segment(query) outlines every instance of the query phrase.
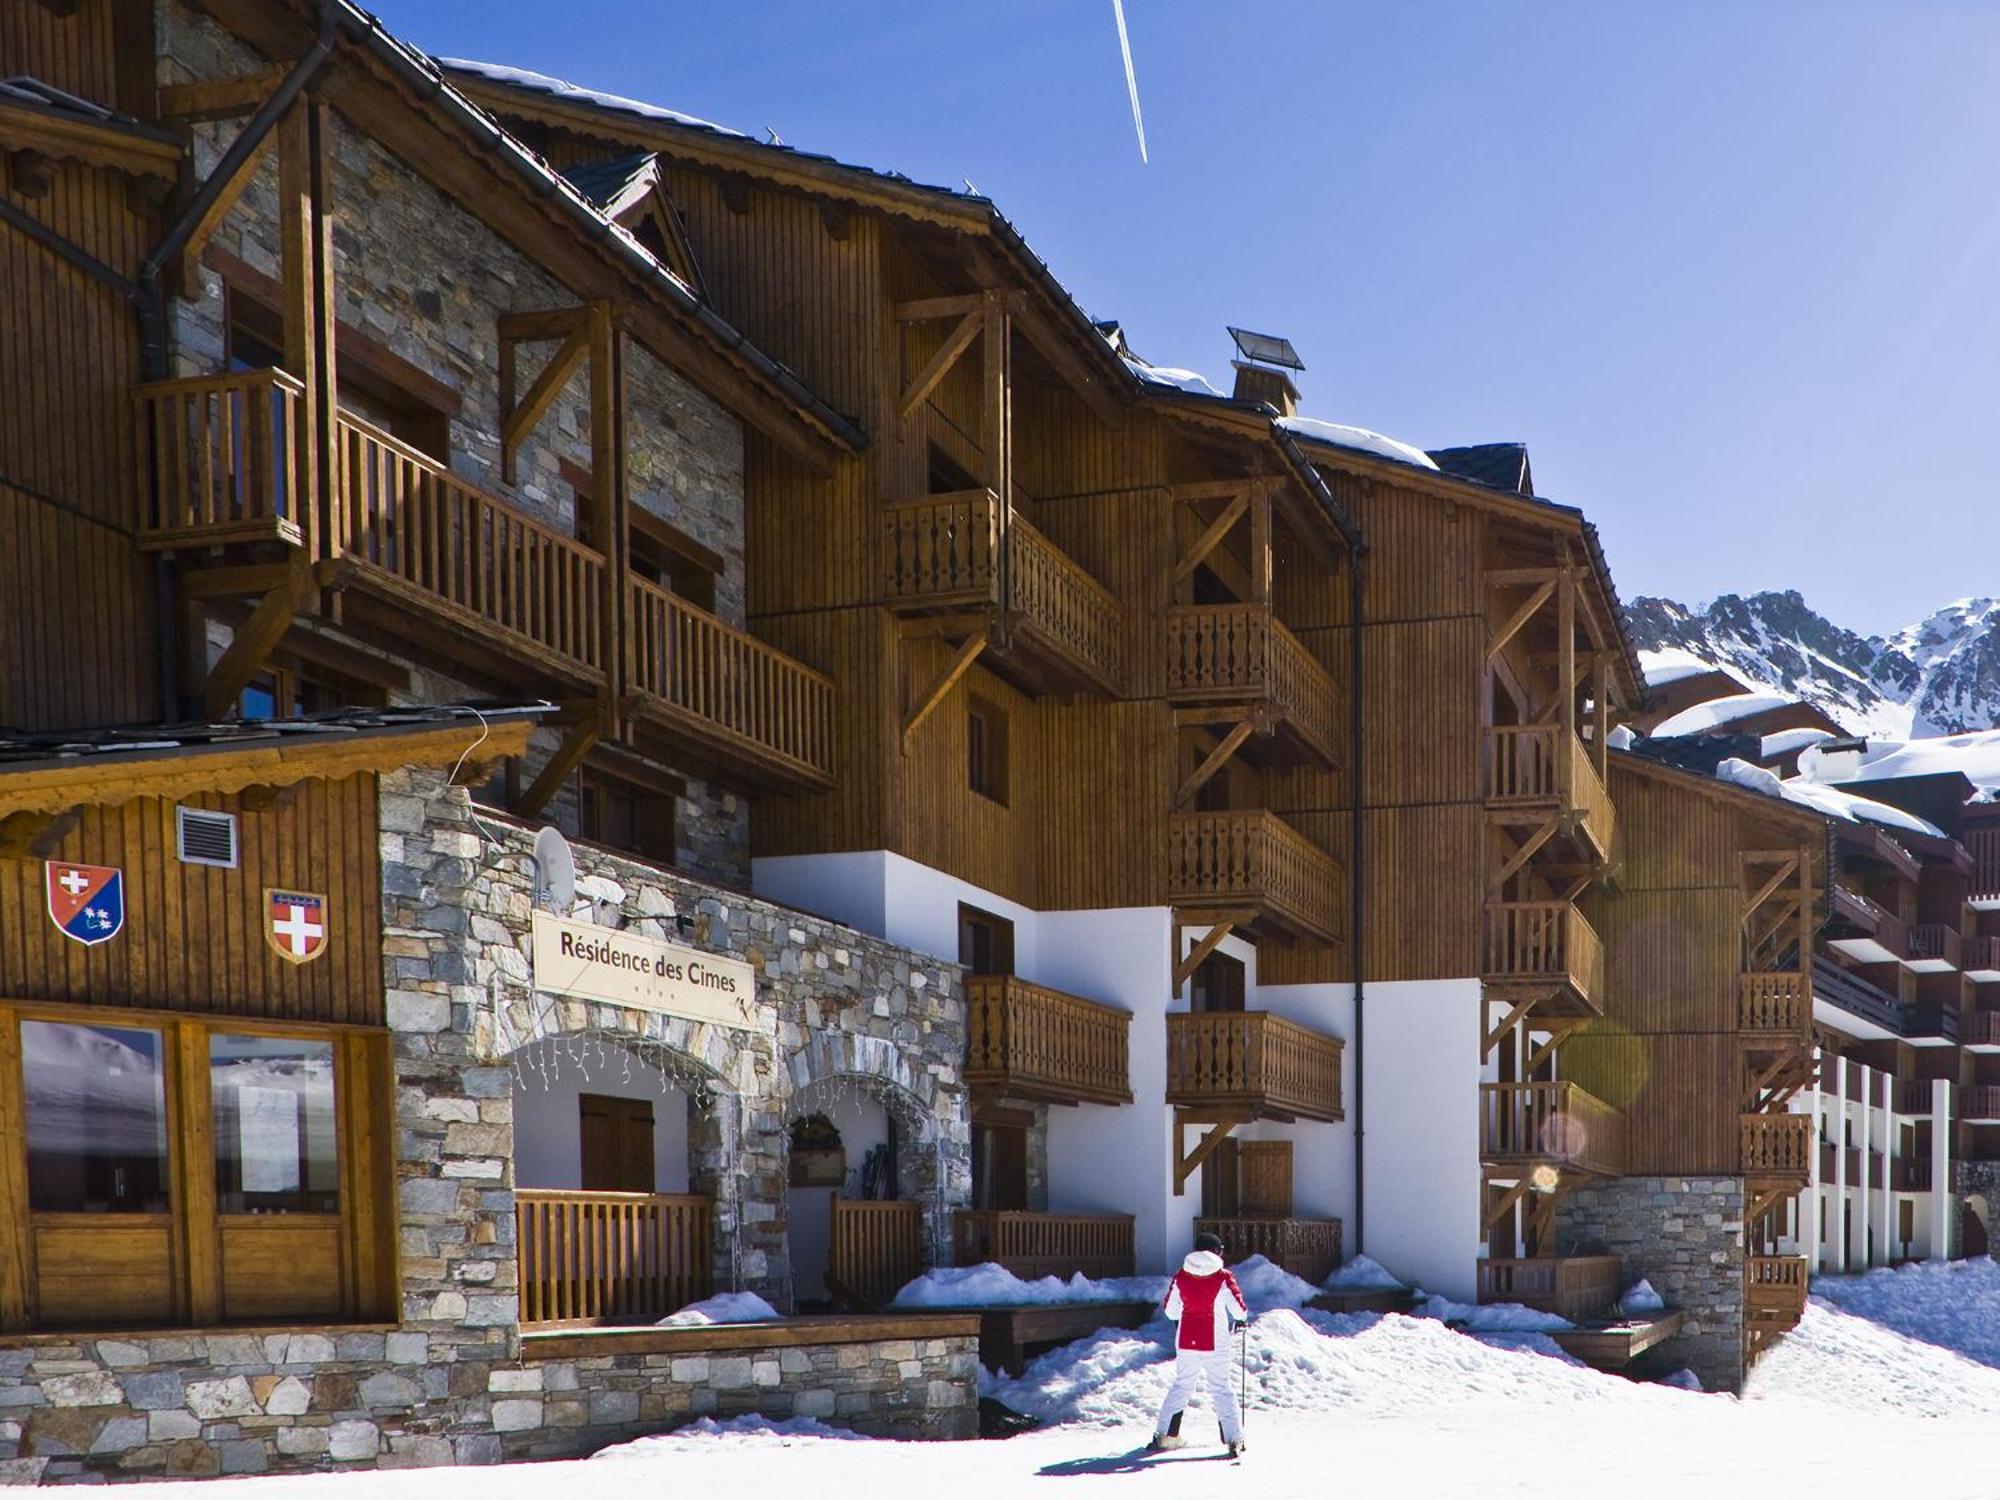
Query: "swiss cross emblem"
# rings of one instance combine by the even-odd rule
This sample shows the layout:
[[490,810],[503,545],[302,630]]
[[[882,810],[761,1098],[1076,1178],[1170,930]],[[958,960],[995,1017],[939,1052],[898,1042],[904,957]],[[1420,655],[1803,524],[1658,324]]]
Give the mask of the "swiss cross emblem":
[[305,964],[325,953],[327,931],[326,898],[320,894],[266,888],[267,915],[265,937],[281,958],[293,964]]
[[88,946],[106,942],[123,930],[125,913],[122,871],[118,868],[53,862],[44,865],[49,918],[68,937]]

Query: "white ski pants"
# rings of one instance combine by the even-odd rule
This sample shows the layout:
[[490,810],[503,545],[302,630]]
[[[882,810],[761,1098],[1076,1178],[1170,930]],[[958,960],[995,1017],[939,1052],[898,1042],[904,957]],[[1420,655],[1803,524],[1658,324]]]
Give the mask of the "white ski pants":
[[1241,1417],[1232,1380],[1234,1360],[1232,1348],[1225,1344],[1213,1351],[1177,1349],[1173,1381],[1160,1411],[1156,1431],[1165,1434],[1173,1417],[1186,1408],[1198,1384],[1205,1380],[1210,1399],[1220,1423],[1223,1442],[1238,1442],[1242,1436]]

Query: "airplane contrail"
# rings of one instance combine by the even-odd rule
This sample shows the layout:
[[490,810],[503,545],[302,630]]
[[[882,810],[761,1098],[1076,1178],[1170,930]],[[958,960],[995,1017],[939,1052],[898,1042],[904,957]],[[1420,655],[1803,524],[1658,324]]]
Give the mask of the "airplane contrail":
[[1138,90],[1122,0],[1112,0],[1135,128],[1142,164],[1148,161],[1144,129]]

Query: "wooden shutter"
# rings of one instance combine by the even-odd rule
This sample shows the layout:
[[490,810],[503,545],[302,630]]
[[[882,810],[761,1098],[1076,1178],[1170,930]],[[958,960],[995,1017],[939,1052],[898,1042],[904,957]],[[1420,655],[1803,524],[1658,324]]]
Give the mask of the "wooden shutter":
[[1292,1166],[1293,1144],[1288,1141],[1245,1141],[1240,1144],[1241,1212],[1249,1217],[1290,1217],[1293,1207]]

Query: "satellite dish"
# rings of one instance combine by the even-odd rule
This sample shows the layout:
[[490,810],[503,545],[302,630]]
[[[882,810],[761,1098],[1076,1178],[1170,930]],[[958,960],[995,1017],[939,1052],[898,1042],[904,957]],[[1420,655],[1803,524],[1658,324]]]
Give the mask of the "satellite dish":
[[533,851],[535,867],[535,901],[561,915],[567,915],[572,907],[575,895],[576,867],[570,844],[561,832],[553,827],[544,827],[536,835]]

